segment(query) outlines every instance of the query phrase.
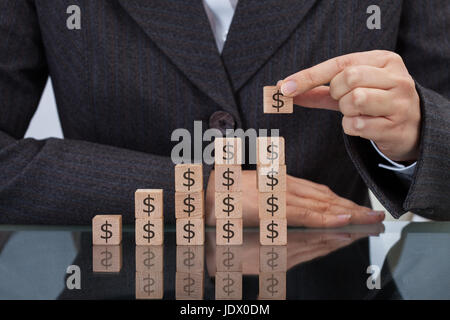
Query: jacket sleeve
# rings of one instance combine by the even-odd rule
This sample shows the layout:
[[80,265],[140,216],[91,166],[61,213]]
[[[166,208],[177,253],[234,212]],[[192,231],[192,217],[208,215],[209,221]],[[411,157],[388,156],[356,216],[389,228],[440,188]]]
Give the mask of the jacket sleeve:
[[420,97],[421,105],[421,129],[420,152],[416,168],[411,183],[405,183],[393,173],[378,167],[378,157],[368,141],[360,138],[345,136],[346,147],[355,165],[368,186],[380,201],[396,219],[408,211],[436,220],[450,220],[450,76],[450,41],[448,31],[450,27],[450,20],[448,16],[450,9],[450,2],[445,0],[433,0],[429,1],[413,0],[404,2],[401,23],[398,35],[397,51],[402,57],[410,73],[416,81],[416,88]]
[[[50,139],[40,141],[22,138],[37,107],[48,75],[44,49],[42,43],[37,15],[32,1],[0,0],[0,224],[90,224],[93,216],[97,214],[122,214],[125,223],[134,222],[134,191],[139,188],[164,188],[164,195],[166,223],[174,223],[174,166],[170,158],[87,142],[70,140]],[[210,168],[205,166],[204,181],[207,182]]]

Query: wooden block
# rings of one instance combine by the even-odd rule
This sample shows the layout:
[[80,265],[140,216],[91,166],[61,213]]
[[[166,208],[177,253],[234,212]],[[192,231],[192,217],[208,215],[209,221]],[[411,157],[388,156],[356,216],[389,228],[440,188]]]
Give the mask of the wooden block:
[[183,192],[175,192],[175,215],[177,219],[184,218],[204,218],[204,194],[203,190],[198,192],[187,193]]
[[215,192],[236,192],[241,191],[241,183],[242,169],[240,165],[215,165],[214,173],[215,175]]
[[164,294],[164,276],[162,272],[136,272],[136,289],[135,293],[136,295],[136,299],[162,299]]
[[176,245],[204,245],[204,219],[176,219]]
[[260,220],[260,245],[287,245],[287,219],[269,219],[267,220]]
[[256,150],[257,160],[257,165],[269,165],[273,166],[280,165],[285,165],[285,141],[283,137],[258,137],[257,140]]
[[164,241],[164,219],[135,219],[135,231],[136,245],[151,245],[155,246],[162,245]]
[[225,245],[227,246],[216,246],[216,270],[220,272],[242,272],[242,246],[231,246]]
[[122,238],[122,215],[96,215],[92,220],[92,225],[93,245],[120,245]]
[[217,219],[226,218],[242,218],[242,192],[225,193],[219,192],[215,192],[215,216]]
[[271,219],[275,218],[280,219],[286,219],[286,192],[272,192],[266,193],[258,192],[258,201],[259,219]]
[[258,192],[276,192],[281,191],[286,192],[286,165],[280,165],[278,166],[258,166],[257,169],[258,181],[257,179],[258,185]]
[[215,276],[215,300],[242,300],[242,272],[217,272]]
[[215,138],[214,144],[215,148],[214,147],[215,153],[215,165],[242,165],[242,139],[233,137],[227,137],[225,138]]
[[286,272],[277,272],[273,273],[259,273],[259,299],[266,300],[264,299],[271,300],[286,300]]
[[95,245],[92,247],[93,251],[93,272],[104,273],[117,273],[121,271],[122,265],[122,245]]
[[202,273],[204,270],[204,246],[177,246],[176,271],[180,272],[193,273]]
[[287,246],[260,246],[259,255],[260,253],[260,272],[287,272]]
[[179,164],[175,166],[175,191],[184,192],[197,192],[203,190],[203,169],[202,164]]
[[138,189],[135,193],[135,218],[152,218],[150,219],[158,218],[156,219],[163,218],[163,189]]
[[141,246],[137,245],[135,250],[136,268],[136,272],[147,272],[145,273],[154,272],[163,272],[163,263],[164,259],[163,254],[163,245],[154,246],[150,245]]
[[293,113],[293,98],[284,96],[278,88],[277,86],[265,86],[263,89],[263,96],[264,114],[288,114]]
[[175,292],[176,300],[202,300],[204,292],[204,273],[194,273],[176,272],[175,285]]
[[240,218],[236,219],[216,219],[216,245],[243,245],[243,220]]

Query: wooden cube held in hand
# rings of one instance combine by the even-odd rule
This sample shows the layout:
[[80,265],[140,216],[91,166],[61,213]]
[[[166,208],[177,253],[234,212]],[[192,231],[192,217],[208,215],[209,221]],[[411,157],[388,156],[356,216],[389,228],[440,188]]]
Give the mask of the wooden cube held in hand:
[[264,114],[288,114],[293,113],[293,98],[284,96],[281,91],[277,86],[265,86],[263,89],[263,96]]

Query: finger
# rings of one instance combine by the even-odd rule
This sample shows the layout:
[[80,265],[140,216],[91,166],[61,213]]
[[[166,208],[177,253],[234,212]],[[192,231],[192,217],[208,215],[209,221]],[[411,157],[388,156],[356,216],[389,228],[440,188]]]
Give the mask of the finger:
[[293,100],[293,103],[300,106],[311,108],[317,108],[330,110],[339,111],[338,101],[332,98],[330,94],[330,88],[327,86],[321,86],[310,90],[302,94],[295,96]]
[[342,125],[344,132],[348,135],[353,136],[357,136],[379,142],[390,140],[391,136],[390,130],[393,126],[393,122],[385,117],[376,117],[364,116],[350,117],[344,116],[342,120]]
[[338,100],[351,91],[356,88],[361,87],[374,88],[388,90],[393,88],[396,86],[396,82],[392,73],[384,69],[366,65],[361,65],[359,66],[351,66],[346,68],[332,79],[330,85],[330,94],[333,99]]
[[298,72],[282,80],[281,89],[283,95],[290,96],[295,96],[317,87],[331,82],[333,78],[347,67],[358,65],[368,65],[380,68],[385,67],[391,60],[394,61],[398,55],[394,54],[389,54],[385,51],[368,51],[366,52],[362,52],[349,54],[333,58],[310,68]]
[[378,116],[385,117],[393,115],[396,111],[391,107],[391,103],[394,99],[394,95],[392,91],[383,90],[371,88],[357,88],[344,95],[339,101],[339,108],[343,115],[348,117],[352,117],[364,115],[371,116]]
[[385,213],[382,211],[369,211],[369,212],[362,213],[364,212],[358,212],[352,213],[351,222],[353,224],[359,224],[357,225],[366,224],[373,224],[378,223],[384,220],[385,218]]
[[329,215],[318,213],[306,208],[301,208],[293,206],[287,206],[287,218],[289,226],[302,226],[316,228],[330,228],[341,227],[350,224],[351,215]]

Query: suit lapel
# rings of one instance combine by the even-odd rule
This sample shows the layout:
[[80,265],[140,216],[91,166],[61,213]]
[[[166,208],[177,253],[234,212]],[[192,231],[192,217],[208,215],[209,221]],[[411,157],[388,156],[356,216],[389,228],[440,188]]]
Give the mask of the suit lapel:
[[233,91],[239,90],[252,75],[277,51],[293,32],[317,0],[239,0],[236,10],[222,54],[223,60],[232,83]]
[[201,1],[192,1],[174,0],[170,1],[160,0],[119,0],[120,4],[154,42],[186,76],[195,85],[223,108],[238,117],[236,103],[227,74],[216,46],[210,25]]

